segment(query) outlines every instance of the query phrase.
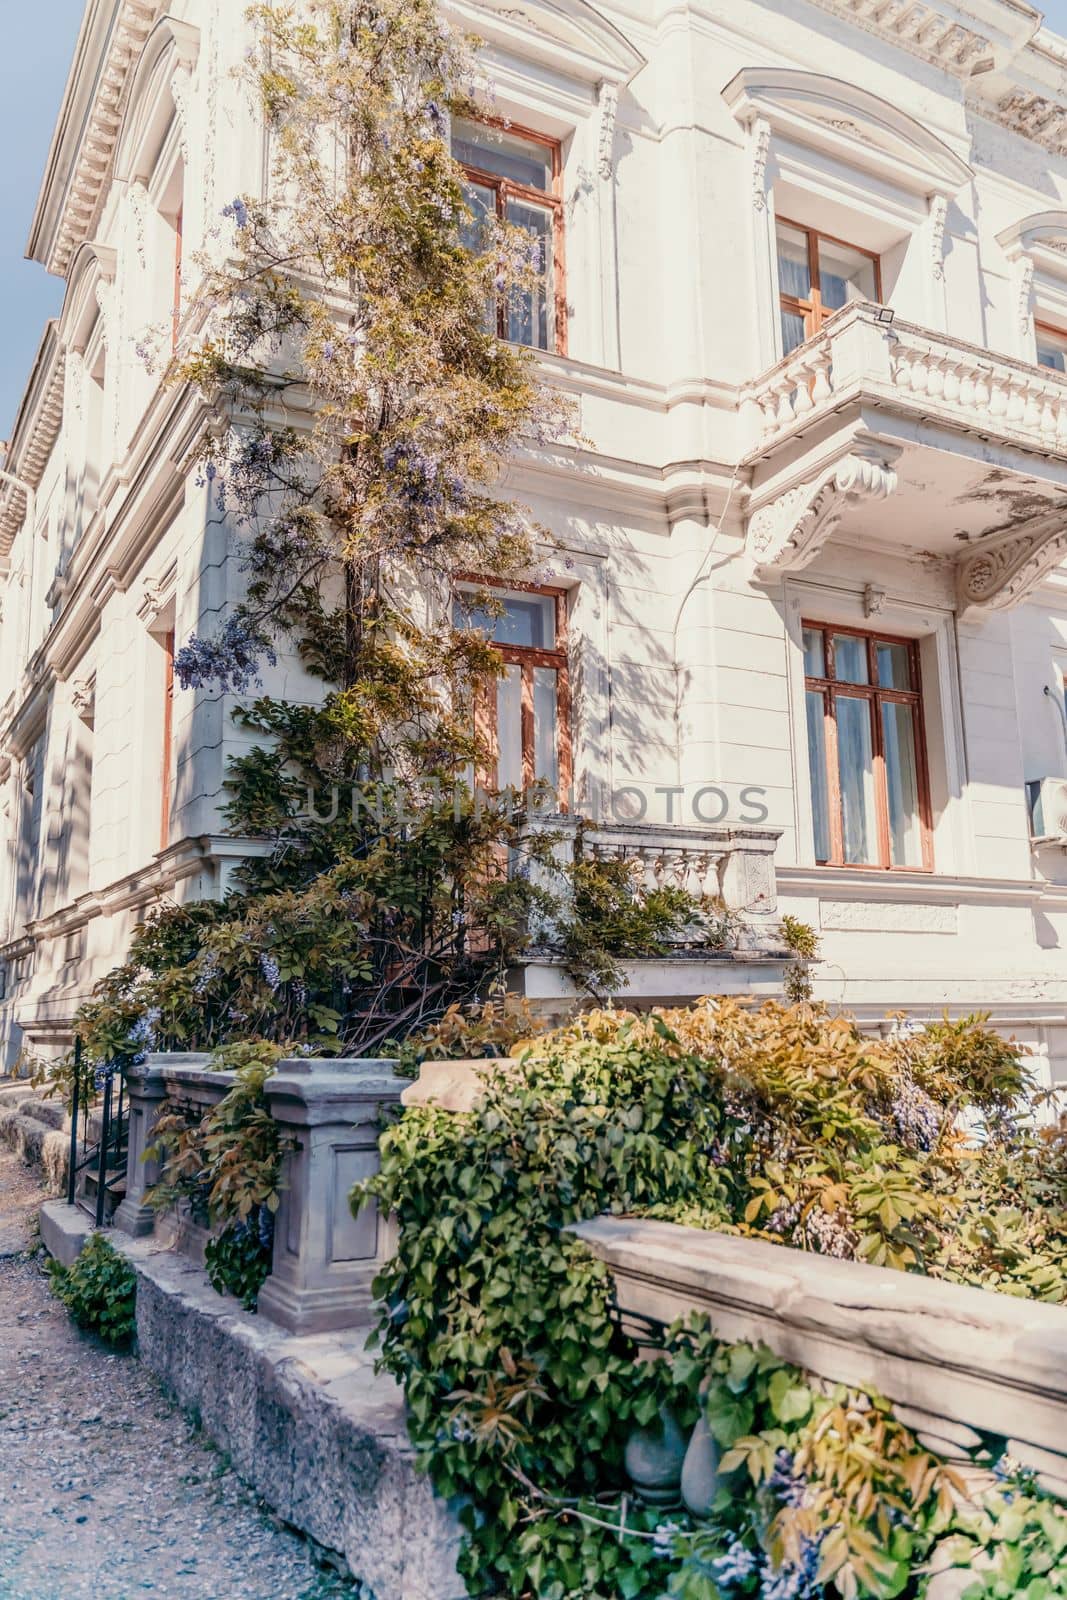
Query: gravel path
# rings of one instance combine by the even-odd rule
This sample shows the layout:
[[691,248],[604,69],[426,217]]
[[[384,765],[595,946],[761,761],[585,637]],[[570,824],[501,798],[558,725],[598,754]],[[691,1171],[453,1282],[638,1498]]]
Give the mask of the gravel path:
[[115,1355],[77,1331],[51,1294],[40,1262],[30,1254],[33,1220],[41,1195],[31,1175],[4,1150],[0,1154],[0,1600],[137,1600],[146,1595],[178,1600],[355,1600],[359,1588],[314,1566],[307,1544],[272,1520],[208,1441],[165,1399],[157,1383],[131,1356]]

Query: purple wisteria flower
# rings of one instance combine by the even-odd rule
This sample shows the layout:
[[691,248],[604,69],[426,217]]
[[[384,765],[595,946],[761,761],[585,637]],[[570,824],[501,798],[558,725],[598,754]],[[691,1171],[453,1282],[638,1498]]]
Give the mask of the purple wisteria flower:
[[467,497],[464,482],[458,474],[445,468],[440,460],[428,455],[414,440],[398,440],[385,447],[382,458],[385,469],[393,477],[397,495],[410,509],[431,512],[440,511],[448,501],[462,505]]
[[229,617],[213,640],[193,636],[174,656],[174,671],[182,689],[216,686],[224,692],[243,693],[254,683],[260,683],[259,665],[261,658],[274,665],[277,659],[275,652],[261,632],[242,614]]
[[243,230],[249,225],[249,214],[247,206],[240,197],[236,197],[223,208],[222,215],[227,218],[233,220],[237,228]]
[[712,1573],[716,1582],[720,1586],[742,1583],[754,1576],[759,1566],[759,1557],[755,1551],[748,1549],[740,1540],[734,1540],[723,1555],[715,1559],[711,1564]]
[[440,105],[434,100],[429,100],[424,109],[424,114],[429,121],[437,137],[444,137],[447,130],[447,117]]
[[787,1564],[775,1571],[769,1560],[765,1564],[761,1577],[760,1600],[817,1600],[825,1594],[824,1587],[817,1582],[820,1554],[821,1539],[804,1539],[801,1546],[800,1559],[796,1564]]
[[805,1475],[796,1473],[793,1453],[783,1448],[776,1453],[774,1467],[768,1479],[768,1486],[777,1499],[784,1505],[798,1507],[803,1503],[807,1482]]
[[259,959],[260,970],[264,980],[272,992],[276,992],[280,985],[281,980],[279,963],[275,957],[267,951],[260,952]]

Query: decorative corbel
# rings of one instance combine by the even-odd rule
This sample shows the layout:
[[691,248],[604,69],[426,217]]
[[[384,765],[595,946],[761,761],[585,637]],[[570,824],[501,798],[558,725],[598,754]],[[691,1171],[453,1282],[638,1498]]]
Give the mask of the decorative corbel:
[[75,713],[87,726],[92,727],[94,723],[96,678],[94,673],[89,676],[73,681],[71,685],[71,704]]
[[767,204],[766,187],[766,169],[769,153],[772,130],[769,122],[762,118],[757,118],[752,125],[753,153],[752,176],[752,192],[754,208],[758,211],[764,210]]
[[961,612],[972,610],[993,611],[1011,609],[1029,597],[1043,580],[1062,562],[1067,552],[1067,527],[1061,513],[1053,517],[1043,517],[1015,532],[982,540],[978,548],[960,558],[957,565],[957,596]]
[[868,583],[865,587],[863,593],[863,602],[864,616],[868,618],[879,615],[883,612],[887,597],[887,591],[882,587]]
[[599,120],[598,147],[598,168],[600,176],[604,181],[611,181],[614,169],[614,148],[619,98],[619,85],[605,81],[600,84],[598,92]]
[[850,505],[865,499],[884,500],[897,489],[897,474],[891,463],[898,452],[881,451],[871,454],[851,453],[814,479],[794,487],[753,514],[748,525],[747,547],[760,578],[767,579],[803,569],[814,560],[835,532]]
[[137,614],[139,618],[150,631],[154,626],[167,602],[173,594],[176,568],[173,562],[168,571],[157,578],[144,581],[142,599]]

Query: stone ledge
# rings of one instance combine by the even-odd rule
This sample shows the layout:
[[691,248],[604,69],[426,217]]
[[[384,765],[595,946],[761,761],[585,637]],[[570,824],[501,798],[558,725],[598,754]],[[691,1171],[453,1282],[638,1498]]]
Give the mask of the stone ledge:
[[111,1231],[108,1239],[129,1258],[138,1275],[137,1314],[139,1356],[179,1404],[195,1413],[209,1436],[229,1454],[235,1469],[280,1516],[327,1551],[339,1554],[375,1600],[466,1600],[466,1587],[455,1571],[460,1535],[453,1510],[435,1497],[427,1477],[418,1472],[407,1433],[402,1395],[392,1379],[374,1373],[373,1357],[364,1346],[369,1329],[296,1337],[216,1294],[200,1269],[149,1239],[131,1240]]
[[642,1219],[603,1216],[571,1229],[613,1270],[618,1304],[624,1316],[667,1326],[694,1311],[706,1312],[719,1336],[728,1340],[763,1340],[777,1355],[827,1379],[879,1391],[896,1405],[925,1415],[927,1433],[941,1435],[945,1423],[973,1428],[1009,1441],[1012,1453],[1037,1470],[1049,1492],[1067,1496],[1067,1308],[802,1251],[757,1240]]
[[41,1208],[39,1217],[41,1240],[50,1255],[66,1267],[71,1266],[94,1229],[89,1217],[77,1207],[69,1205],[64,1201],[53,1200],[45,1203]]

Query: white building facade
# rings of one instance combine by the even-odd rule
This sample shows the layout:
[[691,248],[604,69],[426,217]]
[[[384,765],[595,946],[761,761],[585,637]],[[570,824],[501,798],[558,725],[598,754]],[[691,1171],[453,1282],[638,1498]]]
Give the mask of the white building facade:
[[[600,0],[451,0],[450,14],[485,37],[486,121],[452,128],[476,201],[516,218],[544,241],[545,293],[503,320],[502,332],[538,347],[544,376],[576,399],[583,443],[520,454],[509,487],[553,534],[543,604],[516,601],[511,670],[497,702],[500,774],[569,779],[577,812],[665,828],[754,828],[775,833],[776,908],[812,924],[823,942],[816,994],[871,1023],[896,1009],[922,1016],[980,1008],[1038,1051],[1052,1080],[1067,1080],[1067,51],[1023,0]],[[268,143],[235,76],[254,40],[235,0],[89,0],[29,244],[32,256],[68,281],[62,315],[46,330],[4,464],[32,493],[9,483],[1,498],[0,823],[4,1050],[47,1052],[67,1042],[72,1014],[157,900],[218,895],[242,850],[220,821],[226,763],[242,744],[228,697],[174,688],[174,641],[214,630],[240,592],[231,534],[194,462],[198,441],[216,419],[197,393],[159,377],[195,303],[198,253],[217,239],[225,204],[267,184]],[[526,670],[540,695],[535,723],[517,714]],[[283,660],[268,688],[299,695],[299,669]]]

